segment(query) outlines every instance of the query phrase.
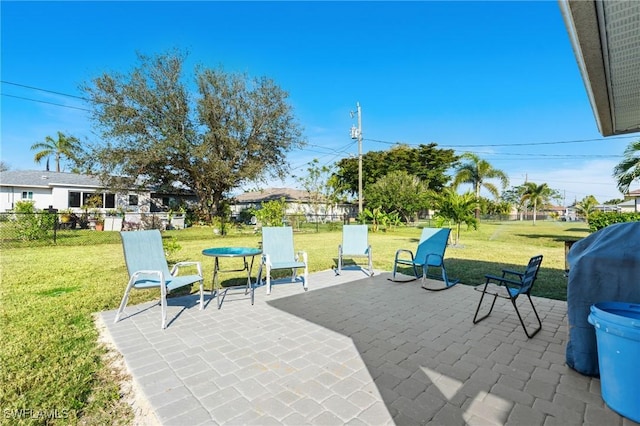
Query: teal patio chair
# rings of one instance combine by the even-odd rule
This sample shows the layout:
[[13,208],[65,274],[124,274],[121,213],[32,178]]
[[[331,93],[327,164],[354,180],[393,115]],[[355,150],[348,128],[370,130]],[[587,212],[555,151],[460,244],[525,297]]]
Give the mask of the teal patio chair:
[[[308,272],[307,253],[303,251],[294,252],[293,232],[291,227],[262,227],[262,259],[259,270],[257,282],[261,282],[262,271],[264,267],[267,290],[267,295],[271,294],[271,270],[291,269],[292,273],[291,283],[301,278],[304,290],[308,290]],[[303,273],[302,277],[297,276],[297,269],[303,269]]]
[[[486,280],[485,284],[474,287],[475,290],[482,292],[473,321],[475,325],[489,316],[493,309],[498,296],[510,300],[527,337],[532,338],[540,331],[542,326],[540,318],[536,310],[530,295],[531,290],[536,280],[539,269],[543,259],[543,255],[538,255],[531,258],[524,272],[502,269],[502,276],[489,275],[485,275]],[[532,309],[537,321],[537,327],[531,332],[528,331],[518,308],[516,301],[520,295],[525,295],[529,300]],[[493,298],[491,305],[487,314],[479,318],[478,315],[485,295],[491,295]]]
[[[124,231],[120,232],[126,264],[130,278],[120,305],[115,317],[114,323],[118,322],[125,308],[131,289],[146,289],[159,287],[161,292],[160,302],[162,319],[161,328],[166,328],[167,306],[166,296],[170,291],[199,282],[200,310],[204,307],[203,293],[203,276],[200,262],[178,262],[169,272],[160,232],[156,230],[134,231]],[[185,275],[177,275],[181,267],[197,268],[197,274]]]
[[343,227],[342,244],[339,245],[338,250],[338,263],[337,274],[340,275],[342,271],[343,261],[343,257],[368,257],[368,273],[371,277],[374,275],[372,263],[372,251],[371,246],[368,242],[368,225],[344,225]]
[[[395,256],[393,271],[391,280],[399,282],[406,281],[412,281],[420,278],[418,270],[421,269],[423,281],[422,288],[428,290],[437,291],[447,289],[453,286],[459,282],[457,279],[453,280],[448,278],[444,263],[444,257],[451,230],[448,228],[423,228],[421,236],[415,254],[411,251],[406,249],[398,249]],[[396,280],[396,276],[398,265],[408,266],[412,267],[415,278],[408,280]],[[426,280],[426,278],[434,278],[429,273],[430,268],[440,268],[441,272],[441,276],[444,286],[438,287],[431,286]]]

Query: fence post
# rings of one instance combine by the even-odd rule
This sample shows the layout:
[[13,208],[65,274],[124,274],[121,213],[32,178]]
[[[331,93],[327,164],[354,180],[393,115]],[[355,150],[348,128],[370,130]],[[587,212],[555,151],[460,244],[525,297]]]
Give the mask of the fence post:
[[56,243],[57,239],[58,217],[58,209],[54,209],[52,205],[49,205],[47,212],[50,214],[54,214],[53,233],[53,240],[54,244]]

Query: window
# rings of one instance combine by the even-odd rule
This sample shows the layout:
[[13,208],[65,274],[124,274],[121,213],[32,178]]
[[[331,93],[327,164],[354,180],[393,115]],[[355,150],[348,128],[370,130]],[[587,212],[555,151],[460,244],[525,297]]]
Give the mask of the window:
[[80,192],[76,192],[70,191],[69,194],[68,203],[68,207],[75,207],[77,208],[81,207],[81,194]]
[[32,200],[33,198],[33,192],[31,191],[23,191],[22,193],[22,197],[23,201],[25,199]]
[[82,206],[86,206],[88,203],[88,199],[94,194],[85,192],[83,193],[82,194]]
[[138,204],[138,195],[132,194],[127,198],[129,198],[128,203],[129,206],[137,206]]
[[115,198],[115,194],[110,194],[108,193],[104,195],[104,207],[108,209],[113,209],[116,207]]

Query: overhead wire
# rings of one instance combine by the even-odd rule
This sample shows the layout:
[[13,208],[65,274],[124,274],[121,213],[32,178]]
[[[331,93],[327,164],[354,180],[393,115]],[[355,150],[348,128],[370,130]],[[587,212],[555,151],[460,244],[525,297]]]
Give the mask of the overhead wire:
[[[622,139],[637,138],[633,135],[629,136],[624,135],[611,137],[594,139],[584,139],[565,141],[531,142],[519,143],[489,144],[475,144],[471,145],[461,144],[438,144],[434,142],[411,143],[396,141],[395,142],[369,138],[363,138],[363,141],[393,145],[403,145],[414,146],[434,144],[443,149],[453,149],[458,152],[472,152],[478,154],[515,157],[527,157],[522,160],[532,161],[537,160],[547,160],[574,158],[622,158],[624,155],[580,154],[508,153],[501,152],[497,153],[471,149],[490,147],[506,147],[552,145],[588,143],[616,139]],[[38,87],[4,80],[0,80],[0,83],[4,84],[76,99],[92,103],[91,99],[58,91]],[[324,163],[324,167],[339,157],[341,153],[346,154],[346,149],[352,147],[356,142],[352,141],[341,149],[334,149],[315,144],[307,144],[307,146],[326,150],[331,152],[323,152],[303,148],[302,151],[313,152],[326,156],[333,154],[332,159]],[[1,93],[2,96],[67,108],[90,112],[90,109],[20,96],[5,93]],[[309,161],[293,168],[296,169],[311,164]],[[510,158],[509,161],[518,161],[519,159]]]

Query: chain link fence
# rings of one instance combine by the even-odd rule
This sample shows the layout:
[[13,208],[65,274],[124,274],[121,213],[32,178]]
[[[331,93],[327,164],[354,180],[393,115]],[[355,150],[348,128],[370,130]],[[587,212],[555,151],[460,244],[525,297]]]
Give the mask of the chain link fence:
[[84,214],[49,212],[45,210],[40,212],[12,212],[0,213],[0,248],[4,248],[44,245],[88,245],[119,242],[118,231],[125,230],[152,229],[166,230],[171,229],[181,229],[185,227],[185,217],[170,217],[165,213],[138,213],[121,216],[93,216]]

